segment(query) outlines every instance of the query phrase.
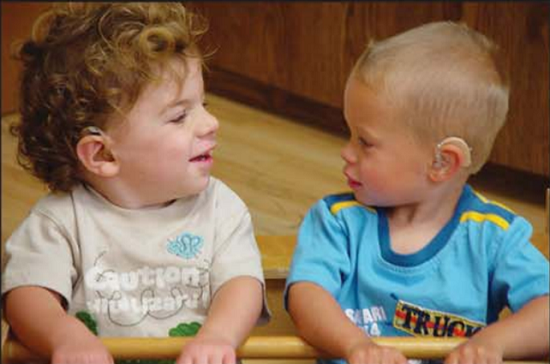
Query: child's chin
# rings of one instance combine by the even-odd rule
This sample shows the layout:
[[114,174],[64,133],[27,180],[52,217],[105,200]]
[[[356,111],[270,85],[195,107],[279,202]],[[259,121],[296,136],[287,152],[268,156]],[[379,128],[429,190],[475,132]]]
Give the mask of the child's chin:
[[202,177],[200,181],[198,181],[184,191],[184,196],[181,197],[186,197],[199,194],[205,190],[208,186],[210,178],[210,176],[204,176],[206,177]]
[[367,197],[359,193],[355,192],[354,191],[354,196],[357,201],[366,206],[372,206],[374,205],[374,201],[373,201]]
[[363,203],[363,205],[366,201],[366,199],[361,194],[356,191],[351,192],[353,193],[354,197],[357,201]]

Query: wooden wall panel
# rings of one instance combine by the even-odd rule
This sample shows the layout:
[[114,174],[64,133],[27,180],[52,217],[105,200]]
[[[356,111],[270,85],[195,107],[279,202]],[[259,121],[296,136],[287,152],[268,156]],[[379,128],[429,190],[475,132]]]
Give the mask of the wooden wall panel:
[[495,2],[465,3],[463,17],[466,22],[495,40],[503,52],[502,60],[510,75],[511,93],[508,120],[499,135],[490,160],[501,164],[549,176],[549,124],[550,116],[549,105],[550,99],[549,90],[550,70],[549,43],[549,23],[550,3],[510,2],[505,3]]
[[268,3],[246,2],[191,2],[187,3],[210,20],[210,30],[205,37],[207,44],[218,46],[218,51],[211,60],[211,64],[220,68],[334,107],[341,108],[344,83],[355,60],[361,53],[371,37],[383,38],[426,22],[437,20],[443,17],[454,20],[460,18],[461,4],[420,2],[408,3],[378,2],[274,2]]
[[[498,137],[490,161],[514,169],[550,177],[549,154],[549,26],[550,4],[541,2],[269,2],[185,2],[211,20],[211,28],[204,40],[209,44],[217,44],[219,49],[210,62],[215,71],[209,81],[210,87],[216,92],[341,133],[343,121],[341,115],[343,89],[349,71],[369,40],[384,38],[427,22],[441,20],[463,21],[492,38],[501,46],[503,62],[510,72],[512,89],[508,122]],[[299,110],[301,103],[310,110]]]
[[[342,97],[345,81],[354,62],[361,53],[370,38],[384,38],[426,22],[441,20],[461,20],[491,37],[503,48],[503,61],[510,72],[512,89],[508,122],[498,137],[491,158],[492,163],[545,176],[550,176],[549,155],[549,61],[549,26],[550,4],[546,2],[309,2],[291,1],[269,2],[210,2],[183,2],[204,14],[210,20],[210,30],[205,37],[205,43],[219,48],[209,63],[213,71],[207,79],[209,90],[336,132],[343,134]],[[10,3],[2,2],[2,114],[15,111],[17,102],[16,82],[18,73],[17,63],[9,59],[9,45],[14,39],[29,35],[31,22],[49,3],[16,2]]]

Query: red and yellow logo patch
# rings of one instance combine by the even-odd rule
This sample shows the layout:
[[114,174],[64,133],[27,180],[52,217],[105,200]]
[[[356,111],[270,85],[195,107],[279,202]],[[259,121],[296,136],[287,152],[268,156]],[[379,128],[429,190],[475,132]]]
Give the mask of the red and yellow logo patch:
[[486,325],[455,315],[439,311],[431,310],[399,300],[397,304],[393,320],[393,326],[414,336],[449,337],[470,337]]

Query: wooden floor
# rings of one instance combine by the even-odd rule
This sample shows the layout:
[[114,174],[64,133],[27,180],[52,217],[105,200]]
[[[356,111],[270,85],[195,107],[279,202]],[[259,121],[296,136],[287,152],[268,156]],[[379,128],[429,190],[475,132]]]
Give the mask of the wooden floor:
[[[326,194],[344,191],[348,189],[341,171],[344,164],[339,156],[340,150],[345,141],[341,138],[265,112],[213,95],[208,95],[209,110],[220,119],[220,128],[214,166],[213,175],[221,179],[240,195],[250,209],[257,235],[295,235],[301,220],[311,205]],[[7,125],[18,117],[12,114],[2,118],[2,225],[1,232],[2,246],[15,228],[24,218],[32,205],[48,191],[44,186],[21,169],[15,162],[16,142],[7,130]],[[472,183],[476,189],[490,199],[498,200],[528,219],[534,226],[534,244],[548,257],[548,239],[544,232],[546,226],[545,199],[543,193],[533,194],[519,186],[503,186],[503,181],[490,175],[483,175]]]
[[[348,189],[341,171],[343,166],[339,155],[344,139],[213,95],[208,95],[209,110],[220,119],[220,128],[213,173],[236,191],[249,207],[252,214],[256,235],[295,235],[301,220],[308,209],[316,200],[327,194],[344,191]],[[4,242],[34,203],[47,192],[41,184],[21,169],[15,162],[15,141],[7,131],[7,124],[18,116],[14,115],[2,118],[2,242]],[[506,194],[502,192],[502,182],[497,180],[491,181],[491,176],[486,176],[475,187],[488,198],[500,201],[518,213],[528,218],[534,227],[536,238],[545,230],[544,193],[534,196],[517,186]],[[536,240],[537,246],[548,256],[548,242]]]

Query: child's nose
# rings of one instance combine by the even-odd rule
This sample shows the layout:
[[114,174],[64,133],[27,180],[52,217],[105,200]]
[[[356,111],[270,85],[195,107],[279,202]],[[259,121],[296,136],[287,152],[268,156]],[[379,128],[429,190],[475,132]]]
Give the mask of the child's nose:
[[341,156],[344,161],[349,164],[352,164],[356,162],[356,157],[351,142],[348,142],[341,150]]
[[208,111],[204,110],[204,114],[203,119],[199,124],[198,129],[199,127],[198,134],[198,135],[202,137],[204,136],[215,135],[219,127],[219,123],[216,117],[209,113]]

